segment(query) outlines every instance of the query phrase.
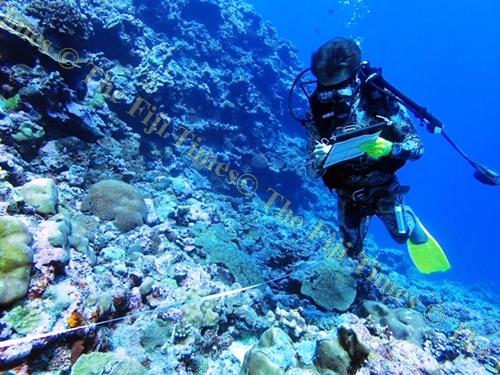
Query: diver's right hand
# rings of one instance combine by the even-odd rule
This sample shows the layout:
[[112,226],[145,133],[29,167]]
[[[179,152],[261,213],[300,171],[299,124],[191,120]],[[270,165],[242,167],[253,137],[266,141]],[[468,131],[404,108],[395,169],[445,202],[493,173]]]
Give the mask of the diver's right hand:
[[332,145],[327,145],[322,143],[318,143],[315,147],[315,148],[313,152],[313,159],[315,166],[321,166],[324,162],[326,158],[332,147]]

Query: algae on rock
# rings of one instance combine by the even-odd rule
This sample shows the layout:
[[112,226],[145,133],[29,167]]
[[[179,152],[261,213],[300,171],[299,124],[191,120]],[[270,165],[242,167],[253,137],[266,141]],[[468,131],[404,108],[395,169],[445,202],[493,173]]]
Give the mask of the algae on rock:
[[44,128],[30,121],[25,121],[21,123],[16,132],[11,137],[18,142],[25,142],[36,141],[44,138],[46,134]]
[[18,109],[20,105],[21,101],[20,95],[16,93],[16,95],[8,99],[6,99],[1,96],[0,97],[0,108],[1,110],[10,111],[14,111]]

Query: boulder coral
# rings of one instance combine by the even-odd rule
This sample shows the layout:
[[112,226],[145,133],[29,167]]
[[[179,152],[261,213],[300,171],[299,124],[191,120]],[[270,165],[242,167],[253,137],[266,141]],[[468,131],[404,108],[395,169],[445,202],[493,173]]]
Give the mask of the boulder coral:
[[19,195],[23,201],[33,207],[39,214],[46,215],[50,215],[56,213],[58,201],[58,190],[54,180],[47,178],[38,178],[27,183],[19,189]]
[[284,375],[286,370],[296,366],[295,352],[291,338],[282,330],[278,328],[269,328],[261,337],[260,341],[251,350],[246,353],[241,370],[240,375]]
[[334,373],[340,375],[348,375],[347,370],[350,364],[350,358],[348,354],[340,345],[337,339],[326,339],[318,342],[316,348],[316,365],[321,374]]
[[391,309],[379,302],[373,301],[364,301],[359,310],[359,315],[362,317],[366,317],[371,316],[373,320],[383,326],[386,326],[392,333],[396,339],[406,340],[417,344],[421,344],[426,334],[430,334],[432,331],[426,324],[423,316],[415,310],[405,308]]
[[[371,352],[369,344],[371,337],[365,326],[345,323],[339,326],[336,332],[323,338],[318,339],[311,349],[311,354],[305,354],[301,348],[300,342],[294,342],[284,331],[275,327],[268,330],[261,336],[260,340],[245,356],[240,375],[263,375],[274,374],[278,375],[293,374],[348,375],[363,365]],[[303,360],[309,356],[313,357],[311,363]]]
[[33,255],[30,246],[32,238],[27,228],[19,219],[10,216],[0,217],[0,306],[8,305],[24,297],[27,292],[30,280],[31,270]]
[[307,275],[301,287],[301,293],[313,299],[316,304],[328,310],[335,310],[343,312],[349,309],[356,297],[356,285],[354,277],[350,274],[350,269],[344,267],[340,267],[336,261],[329,260],[320,267],[314,270],[311,274]]
[[116,227],[123,232],[127,232],[132,230],[139,226],[143,225],[147,216],[147,208],[144,199],[135,187],[122,181],[116,180],[104,180],[97,183],[90,188],[88,195],[82,203],[82,210],[91,212],[103,220],[112,220]]
[[[218,313],[213,310],[213,303],[206,301],[201,303],[190,303],[186,305],[182,308],[185,318],[189,323],[196,327],[209,327],[217,325],[220,317]],[[187,298],[190,302],[198,299],[199,297],[196,293],[191,293]]]

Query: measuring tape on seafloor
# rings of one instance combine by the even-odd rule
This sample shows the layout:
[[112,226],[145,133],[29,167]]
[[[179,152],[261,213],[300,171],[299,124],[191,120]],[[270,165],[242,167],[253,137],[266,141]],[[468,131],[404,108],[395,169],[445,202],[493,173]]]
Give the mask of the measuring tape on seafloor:
[[[280,280],[300,271],[298,269],[273,279],[246,287],[236,289],[210,295],[191,300],[171,304],[164,306],[158,306],[152,310],[144,311],[113,319],[72,328],[49,332],[47,333],[29,336],[22,338],[13,339],[2,341],[0,343],[0,349],[6,348],[11,346],[25,344],[34,341],[53,337],[77,331],[96,327],[107,324],[121,321],[130,318],[138,317],[144,315],[161,312],[161,311],[188,305],[201,303],[207,301],[233,296],[271,283]],[[306,269],[311,267],[317,263],[313,261],[313,263],[305,267]]]

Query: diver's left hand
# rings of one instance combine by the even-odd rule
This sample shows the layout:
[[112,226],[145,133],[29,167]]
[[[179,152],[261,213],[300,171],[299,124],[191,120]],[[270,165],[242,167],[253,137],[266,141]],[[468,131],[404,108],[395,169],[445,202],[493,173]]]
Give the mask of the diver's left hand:
[[391,154],[394,144],[392,142],[380,137],[379,137],[374,141],[369,141],[362,144],[359,147],[360,150],[366,152],[368,156],[374,159],[379,159],[387,156]]
[[322,165],[324,162],[326,158],[332,147],[332,145],[328,145],[323,143],[318,142],[315,147],[315,148],[313,152],[313,157],[314,165],[318,167]]

